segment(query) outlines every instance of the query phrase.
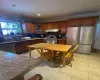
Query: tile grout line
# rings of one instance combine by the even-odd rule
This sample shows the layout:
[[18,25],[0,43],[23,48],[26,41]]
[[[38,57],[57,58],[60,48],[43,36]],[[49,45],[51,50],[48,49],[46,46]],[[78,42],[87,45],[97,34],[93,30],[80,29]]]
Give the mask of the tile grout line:
[[88,80],[89,80],[89,72],[88,74]]

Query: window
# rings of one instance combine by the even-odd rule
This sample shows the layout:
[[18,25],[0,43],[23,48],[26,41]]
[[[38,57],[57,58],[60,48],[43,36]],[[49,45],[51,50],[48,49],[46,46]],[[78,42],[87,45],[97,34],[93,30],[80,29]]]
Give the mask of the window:
[[21,34],[21,27],[19,22],[0,22],[1,24],[2,31],[3,35],[12,35]]

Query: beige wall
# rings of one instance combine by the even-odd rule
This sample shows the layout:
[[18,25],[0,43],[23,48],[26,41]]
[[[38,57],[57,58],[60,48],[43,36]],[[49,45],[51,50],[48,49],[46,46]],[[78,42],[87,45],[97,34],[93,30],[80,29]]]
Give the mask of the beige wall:
[[37,21],[42,22],[50,22],[63,21],[74,18],[80,18],[87,17],[96,16],[100,16],[100,12],[95,12],[93,13],[89,13],[79,14],[66,16],[63,16],[51,18],[40,19]]

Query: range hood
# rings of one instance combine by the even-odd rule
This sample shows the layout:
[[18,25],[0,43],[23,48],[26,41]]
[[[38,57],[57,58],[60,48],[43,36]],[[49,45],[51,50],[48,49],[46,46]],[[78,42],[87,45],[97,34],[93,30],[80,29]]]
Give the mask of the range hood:
[[59,32],[59,29],[49,29],[47,30],[45,31],[47,32]]

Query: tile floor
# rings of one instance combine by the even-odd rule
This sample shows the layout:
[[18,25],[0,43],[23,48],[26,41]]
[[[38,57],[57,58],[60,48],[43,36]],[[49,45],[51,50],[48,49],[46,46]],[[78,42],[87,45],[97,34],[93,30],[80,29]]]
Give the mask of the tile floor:
[[[56,68],[52,68],[50,67],[50,63],[47,61],[44,62],[34,69],[29,72],[24,76],[25,78],[25,80],[27,80],[27,79],[35,74],[41,74],[44,78],[44,80],[100,80],[100,53],[98,52],[94,53],[91,53],[91,55],[81,54],[75,53],[74,58],[75,59],[72,63],[73,67],[67,66],[66,64],[66,67],[60,68],[61,67]],[[33,51],[32,52],[32,57],[37,58],[40,56],[38,52],[35,50]],[[27,56],[29,57],[28,53],[24,54],[21,54]]]

